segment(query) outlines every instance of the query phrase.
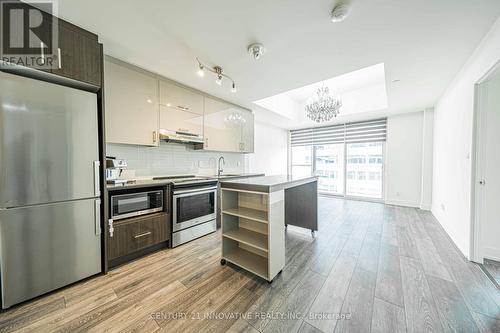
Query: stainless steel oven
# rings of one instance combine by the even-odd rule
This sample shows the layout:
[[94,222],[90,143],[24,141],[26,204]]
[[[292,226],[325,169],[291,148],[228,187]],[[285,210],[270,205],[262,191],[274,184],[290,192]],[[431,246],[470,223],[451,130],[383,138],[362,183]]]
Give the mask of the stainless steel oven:
[[199,185],[181,188],[174,188],[173,197],[173,224],[172,228],[173,234],[172,246],[176,246],[214,231],[216,230],[216,214],[217,186],[213,184]]
[[139,191],[130,193],[114,195],[111,196],[111,219],[116,220],[163,211],[163,190],[155,190],[153,191]]

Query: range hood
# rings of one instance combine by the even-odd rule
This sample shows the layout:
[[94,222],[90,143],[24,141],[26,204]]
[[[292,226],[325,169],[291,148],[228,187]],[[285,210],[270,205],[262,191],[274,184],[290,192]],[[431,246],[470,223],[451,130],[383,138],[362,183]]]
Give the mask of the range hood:
[[193,133],[160,129],[159,132],[159,136],[160,140],[167,142],[183,143],[188,144],[203,144],[204,140],[202,135]]

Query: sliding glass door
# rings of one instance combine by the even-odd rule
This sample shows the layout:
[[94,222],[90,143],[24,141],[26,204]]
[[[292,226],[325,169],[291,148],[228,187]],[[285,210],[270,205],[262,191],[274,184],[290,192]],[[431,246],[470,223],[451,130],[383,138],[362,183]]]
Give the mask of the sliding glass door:
[[331,144],[329,145],[322,145],[314,146],[314,167],[313,171],[316,176],[319,176],[318,190],[327,194],[344,195],[344,144]]
[[346,196],[373,198],[374,199],[382,199],[383,195],[383,175],[384,149],[383,142],[374,142],[372,143],[352,143],[346,145]]
[[350,197],[359,197],[377,200],[383,199],[384,151],[384,146],[386,139],[386,118],[366,121],[292,130],[290,132],[291,161],[290,170],[293,175],[300,176],[313,174],[319,177],[318,191],[322,193]]
[[292,147],[291,152],[291,169],[292,175],[297,176],[308,176],[313,173],[312,152],[312,146],[299,146],[295,147]]

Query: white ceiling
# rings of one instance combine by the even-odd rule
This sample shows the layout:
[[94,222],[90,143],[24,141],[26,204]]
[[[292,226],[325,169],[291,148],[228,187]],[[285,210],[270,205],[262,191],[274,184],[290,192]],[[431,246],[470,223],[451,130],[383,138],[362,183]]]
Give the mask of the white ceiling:
[[[350,16],[344,22],[333,24],[328,16],[336,0],[291,0],[245,1],[223,0],[151,0],[147,1],[125,0],[59,0],[59,16],[98,34],[104,44],[106,53],[196,88],[255,110],[258,119],[285,127],[293,127],[295,123],[286,121],[282,116],[255,106],[254,101],[377,64],[384,63],[387,89],[388,107],[384,110],[362,115],[366,117],[419,110],[433,105],[500,14],[500,0],[354,0]],[[201,80],[196,74],[196,55],[207,63],[220,65],[238,83],[239,93],[231,94],[229,85],[220,88],[208,74]],[[251,59],[246,50],[251,41],[263,43],[268,52],[258,62]]]
[[330,91],[330,94],[342,101],[339,118],[334,118],[329,123],[339,122],[355,115],[363,114],[365,116],[370,116],[374,111],[385,112],[388,105],[386,89],[386,81],[385,77],[384,64],[378,64],[332,78],[265,98],[254,102],[256,105],[285,117],[289,123],[287,127],[292,128],[301,128],[313,126],[325,125],[325,123],[318,124],[307,118],[304,111],[306,104],[311,97],[316,94],[318,89],[323,86],[328,87]]

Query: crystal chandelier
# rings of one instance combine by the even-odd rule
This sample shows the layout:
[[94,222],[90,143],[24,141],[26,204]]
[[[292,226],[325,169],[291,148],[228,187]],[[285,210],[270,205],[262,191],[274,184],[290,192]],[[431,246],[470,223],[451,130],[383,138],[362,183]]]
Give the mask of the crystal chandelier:
[[316,122],[319,123],[331,120],[331,119],[339,114],[339,110],[342,105],[342,101],[341,100],[330,95],[329,88],[324,86],[317,90],[316,95],[312,96],[307,102],[305,109],[307,117]]

